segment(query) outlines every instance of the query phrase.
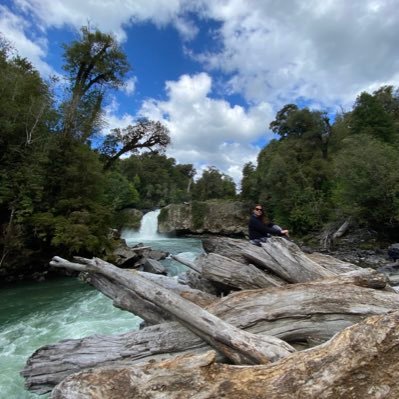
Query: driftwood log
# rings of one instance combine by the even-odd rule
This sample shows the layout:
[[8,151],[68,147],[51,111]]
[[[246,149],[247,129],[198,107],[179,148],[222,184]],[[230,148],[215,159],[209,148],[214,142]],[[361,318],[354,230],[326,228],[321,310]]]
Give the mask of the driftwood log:
[[363,322],[347,328],[325,344],[306,351],[294,353],[274,364],[261,366],[234,366],[216,363],[214,353],[209,352],[199,356],[189,355],[154,364],[131,367],[109,368],[100,368],[70,376],[54,389],[51,399],[95,399],[99,398],[118,399],[122,397],[129,397],[137,399],[157,399],[162,398],[175,399],[188,398],[195,399],[216,398],[245,399],[263,398],[267,399],[298,398],[311,399],[344,398],[360,399],[399,398],[399,364],[397,360],[399,353],[399,311],[385,315],[370,317]]
[[[332,278],[330,283],[323,280],[316,282],[286,286],[283,290],[275,289],[267,289],[236,292],[208,306],[207,310],[234,326],[259,334],[268,334],[295,344],[299,342],[307,341],[311,344],[323,342],[344,328],[353,324],[372,314],[382,314],[398,308],[399,296],[382,290],[386,283],[384,276],[372,270],[361,270]],[[68,375],[89,367],[108,365],[126,365],[144,361],[148,362],[168,358],[170,354],[201,353],[210,349],[205,342],[179,323],[165,323],[136,332],[109,337],[97,336],[74,340],[65,340],[57,344],[46,346],[38,350],[29,360],[23,374],[27,379],[27,385],[33,392],[46,392]],[[361,287],[370,287],[379,288],[365,290]],[[294,302],[292,298],[299,299]]]
[[[273,238],[259,248],[242,240],[212,238],[203,243],[208,254],[191,263],[190,267],[198,278],[224,284],[238,291],[222,299],[179,284],[168,277],[121,270],[99,259],[78,259],[78,264],[55,257],[53,265],[85,272],[88,281],[113,300],[116,306],[134,313],[146,320],[146,325],[157,324],[139,331],[107,337],[95,336],[77,340],[68,340],[41,348],[32,355],[22,373],[26,380],[27,388],[37,393],[47,392],[69,375],[90,368],[102,370],[125,370],[127,374],[142,370],[158,370],[158,366],[136,366],[142,362],[151,363],[170,358],[168,365],[179,368],[180,360],[174,363],[173,356],[187,354],[193,363],[206,361],[205,369],[221,369],[233,367],[216,363],[203,353],[213,348],[217,351],[217,360],[223,362],[230,361],[241,364],[257,364],[272,361],[277,365],[292,357],[293,347],[304,343],[308,346],[322,343],[349,326],[360,322],[371,315],[384,315],[399,308],[399,296],[391,290],[384,275],[370,269],[363,269],[321,254],[306,255],[293,243],[285,239]],[[202,396],[185,395],[179,396],[166,389],[164,396],[161,387],[156,397],[196,397],[206,398],[216,397],[209,392],[228,383],[229,376],[223,376],[219,383],[208,375],[208,388],[201,391]],[[70,385],[61,385],[52,395],[61,395],[69,390]],[[145,391],[145,383],[135,387],[137,394]],[[246,368],[249,374],[257,371],[254,366]],[[304,352],[298,352],[298,356],[304,356],[304,365],[308,361]],[[174,378],[174,370],[169,370],[171,382]],[[233,397],[226,388],[226,395]],[[315,376],[314,384],[320,384]]]
[[143,277],[136,272],[120,269],[109,263],[97,258],[89,259],[77,258],[81,263],[73,263],[56,256],[51,262],[52,267],[64,267],[76,271],[98,273],[116,281],[128,289],[132,290],[144,300],[154,303],[164,311],[171,315],[183,325],[200,337],[236,364],[261,364],[276,360],[287,355],[294,350],[290,345],[272,336],[257,336],[239,329],[227,323],[195,304],[185,299],[171,291]]

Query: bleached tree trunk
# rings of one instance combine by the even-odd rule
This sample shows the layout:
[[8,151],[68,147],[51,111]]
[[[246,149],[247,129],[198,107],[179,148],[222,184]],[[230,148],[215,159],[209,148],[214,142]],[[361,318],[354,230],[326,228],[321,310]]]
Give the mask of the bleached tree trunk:
[[[372,314],[383,314],[399,308],[399,295],[383,291],[386,281],[383,275],[372,270],[363,270],[335,277],[329,281],[323,280],[304,284],[288,285],[283,288],[263,289],[237,292],[209,305],[207,310],[230,324],[253,333],[272,335],[292,343],[306,341],[312,344],[323,342],[330,338],[336,333]],[[28,388],[35,392],[44,392],[49,390],[69,374],[86,368],[113,364],[118,365],[135,364],[141,361],[150,361],[168,358],[173,354],[189,352],[194,353],[202,352],[210,348],[203,340],[177,322],[170,322],[146,328],[138,332],[109,336],[96,336],[75,340],[65,340],[59,343],[41,348],[31,356],[23,372]],[[365,286],[379,289],[364,288]]]
[[385,315],[370,317],[363,322],[347,328],[325,344],[306,351],[294,353],[274,364],[258,366],[234,366],[215,363],[214,352],[209,352],[199,356],[189,355],[149,365],[130,367],[110,367],[94,369],[69,376],[53,390],[51,399],[96,399],[100,398],[115,399],[130,397],[137,399],[157,399],[161,398],[176,399],[186,398],[197,399],[211,399],[218,398],[243,399],[266,398],[271,399],[294,398],[319,399],[342,398],[362,399],[393,398],[399,397],[399,366],[397,360],[399,353],[399,311]]
[[73,263],[59,257],[55,257],[50,264],[55,267],[63,267],[73,270],[88,272],[99,273],[132,290],[144,300],[154,304],[170,315],[236,364],[258,364],[276,360],[295,350],[291,346],[276,338],[267,336],[257,336],[239,329],[227,323],[191,302],[184,299],[172,292],[144,278],[137,273],[120,269],[98,258],[91,259],[77,258],[82,264]]

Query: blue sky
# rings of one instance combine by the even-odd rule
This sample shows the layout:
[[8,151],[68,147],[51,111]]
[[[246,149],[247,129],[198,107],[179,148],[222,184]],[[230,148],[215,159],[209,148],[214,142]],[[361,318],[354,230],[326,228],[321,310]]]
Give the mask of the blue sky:
[[0,32],[10,41],[21,55],[27,57],[44,76],[62,73],[62,44],[77,38],[80,26],[88,24],[116,36],[126,52],[132,68],[124,89],[110,94],[107,99],[105,117],[107,124],[104,133],[115,127],[125,127],[141,116],[161,120],[171,131],[172,145],[166,152],[180,163],[193,163],[199,173],[207,166],[215,166],[239,182],[243,164],[255,160],[260,150],[273,136],[268,127],[278,110],[287,103],[305,104],[314,109],[323,109],[333,113],[341,108],[349,110],[360,91],[372,91],[384,84],[399,85],[399,13],[396,0],[306,0],[111,0],[0,0]]

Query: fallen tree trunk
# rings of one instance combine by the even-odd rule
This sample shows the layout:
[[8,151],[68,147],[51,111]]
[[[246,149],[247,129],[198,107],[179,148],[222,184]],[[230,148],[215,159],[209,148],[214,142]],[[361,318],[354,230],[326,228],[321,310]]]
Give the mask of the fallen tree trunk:
[[[332,278],[329,282],[323,281],[286,286],[282,289],[268,289],[236,292],[209,306],[206,310],[236,326],[254,333],[272,335],[290,342],[309,341],[313,344],[325,341],[344,328],[353,324],[372,314],[381,314],[399,308],[399,296],[388,292],[354,286],[353,283],[378,287],[382,289],[385,283],[383,275],[372,270],[363,270]],[[30,357],[22,374],[26,379],[27,388],[35,392],[45,392],[58,383],[68,374],[90,367],[114,364],[134,364],[140,361],[151,361],[169,357],[171,354],[204,351],[210,348],[202,340],[177,322],[173,322],[145,328],[141,331],[107,337],[95,336],[77,340],[68,340],[41,348]]]
[[326,269],[336,274],[339,274],[357,270],[361,270],[362,268],[358,266],[348,262],[342,261],[329,255],[324,254],[316,252],[309,254],[305,254],[308,258],[322,266]]
[[162,398],[175,399],[185,398],[200,399],[227,397],[231,399],[243,399],[266,398],[270,399],[291,398],[321,399],[328,398],[352,398],[356,399],[394,398],[399,397],[399,364],[397,360],[399,353],[399,311],[387,315],[370,317],[363,322],[346,329],[324,344],[310,350],[295,353],[271,365],[255,366],[234,366],[215,363],[214,353],[210,352],[200,356],[185,356],[154,364],[131,367],[101,368],[83,372],[69,376],[53,390],[52,399],[95,399],[99,398],[116,399],[127,397],[138,399]]
[[176,255],[170,255],[171,258],[180,263],[186,266],[194,271],[198,273],[201,273],[201,268],[194,262],[188,260],[180,256]]
[[99,273],[115,281],[133,291],[145,300],[155,304],[208,343],[233,362],[237,364],[260,364],[277,360],[295,350],[289,345],[273,336],[257,336],[239,329],[227,323],[198,306],[184,299],[172,292],[142,277],[137,273],[125,271],[97,258],[89,259],[77,258],[82,264],[73,263],[59,257],[54,257],[50,264],[55,267],[63,267],[74,270],[86,272]]
[[[144,320],[147,325],[153,325],[168,321],[174,320],[173,316],[163,310],[156,304],[149,301],[123,285],[98,273],[91,273],[85,275],[85,280],[105,295],[113,300],[113,305],[118,308],[128,311],[138,316]],[[165,288],[174,292],[184,298],[202,307],[204,307],[219,299],[215,296],[192,288],[187,285],[179,284],[174,278],[143,272],[134,271],[139,275],[160,285]]]
[[203,340],[177,322],[169,322],[145,328],[139,331],[134,331],[122,334],[108,335],[95,335],[79,339],[64,340],[52,345],[47,345],[37,350],[28,360],[21,374],[25,379],[25,385],[28,390],[38,394],[43,394],[50,391],[68,375],[88,368],[112,365],[117,366],[123,366],[136,364],[140,362],[151,362],[184,353],[199,353],[212,349]]
[[204,240],[204,248],[209,253],[215,253],[244,264],[251,263],[262,269],[266,270],[273,279],[281,285],[288,283],[294,283],[310,281],[317,279],[330,277],[336,274],[345,273],[349,271],[359,270],[359,267],[347,262],[344,262],[330,256],[318,253],[306,254],[294,243],[286,239],[278,237],[271,237],[260,247],[254,245],[245,240],[220,237],[216,238],[210,237]]
[[266,243],[262,244],[262,247],[266,254],[267,267],[280,277],[291,283],[297,283],[310,281],[322,278],[332,277],[335,274],[308,258],[300,249],[296,244],[284,238],[277,237],[273,237],[268,239]]
[[226,285],[227,286],[244,290],[249,289],[272,287],[284,285],[278,280],[260,270],[251,264],[243,264],[218,254],[210,253],[199,258],[196,263],[202,269],[202,276],[208,280],[218,282]]

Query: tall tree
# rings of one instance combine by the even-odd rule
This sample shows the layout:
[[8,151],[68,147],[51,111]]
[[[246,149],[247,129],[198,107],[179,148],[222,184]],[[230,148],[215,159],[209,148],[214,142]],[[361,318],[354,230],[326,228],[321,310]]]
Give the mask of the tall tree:
[[385,110],[383,105],[378,98],[383,96],[381,92],[378,96],[363,92],[358,96],[353,110],[350,117],[351,134],[367,134],[386,142],[393,142],[395,138],[395,125],[393,116],[389,112]]
[[124,78],[130,67],[125,54],[112,35],[103,33],[97,30],[92,31],[87,27],[82,27],[80,39],[64,46],[64,69],[68,74],[70,85],[70,93],[69,98],[63,105],[64,122],[63,129],[64,134],[77,138],[82,142],[86,141],[100,125],[103,99],[107,88],[118,88],[122,86]]
[[256,166],[251,162],[249,162],[244,165],[242,173],[243,176],[241,182],[241,197],[246,200],[249,200],[253,202],[257,202],[259,195],[259,188],[257,183]]
[[319,149],[324,159],[327,159],[329,141],[332,134],[332,130],[327,112],[315,111],[310,110],[307,108],[300,109],[294,104],[286,104],[277,114],[275,120],[271,122],[269,126],[272,131],[277,134],[283,139],[288,138],[303,139],[310,149],[315,148]]
[[140,119],[134,126],[130,125],[123,129],[117,128],[111,130],[111,133],[106,136],[100,151],[106,158],[105,169],[109,169],[114,162],[127,152],[136,152],[144,149],[146,150],[159,152],[164,150],[170,142],[169,130],[159,121],[153,121],[146,119]]

